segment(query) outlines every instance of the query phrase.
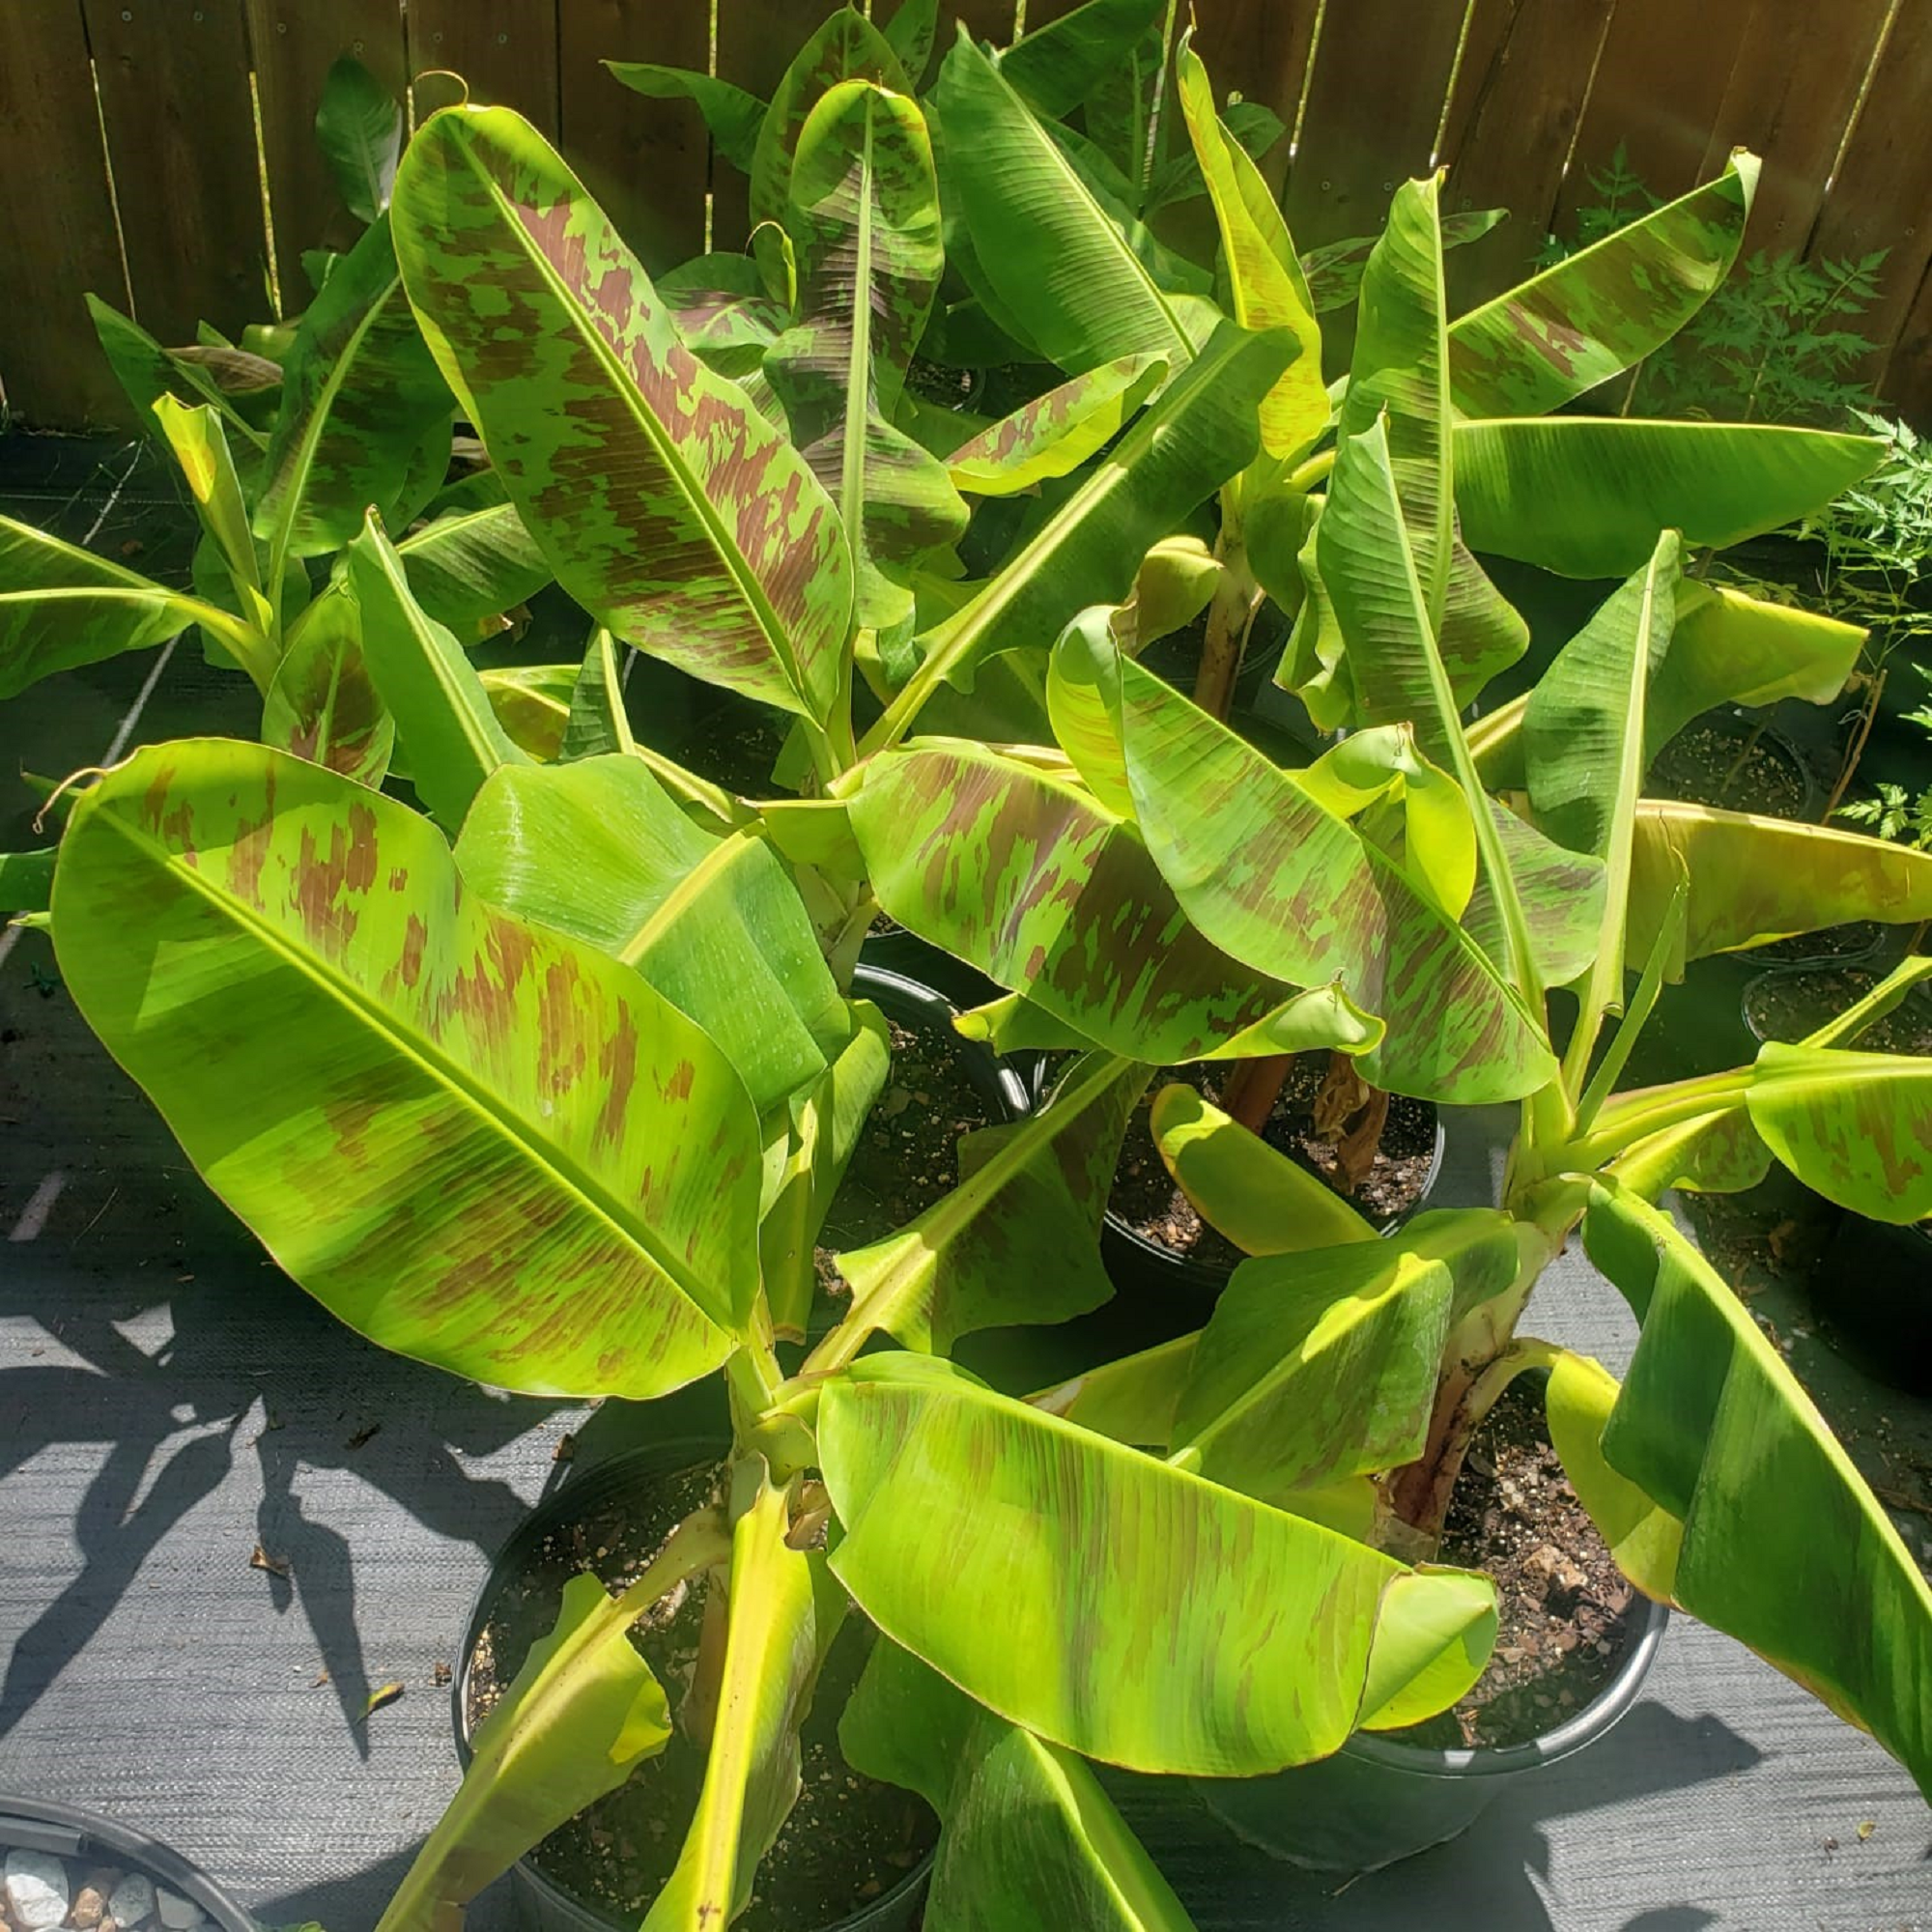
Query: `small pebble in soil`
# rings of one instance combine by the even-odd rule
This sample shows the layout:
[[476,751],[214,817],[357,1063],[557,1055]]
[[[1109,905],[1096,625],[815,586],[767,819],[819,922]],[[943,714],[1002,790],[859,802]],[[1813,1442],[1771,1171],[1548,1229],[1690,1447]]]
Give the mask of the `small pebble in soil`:
[[113,1890],[108,1901],[108,1912],[119,1926],[128,1927],[141,1926],[149,1919],[155,1909],[155,1888],[151,1880],[141,1873],[129,1873]]
[[201,1906],[138,1873],[76,1859],[71,1860],[31,1847],[0,1847],[4,1860],[4,1877],[0,1879],[0,1926],[11,1932],[193,1932],[211,1923]]
[[30,1850],[10,1851],[5,1862],[5,1889],[10,1915],[20,1932],[42,1932],[61,1924],[67,1917],[71,1897],[71,1883],[64,1861],[51,1854]]

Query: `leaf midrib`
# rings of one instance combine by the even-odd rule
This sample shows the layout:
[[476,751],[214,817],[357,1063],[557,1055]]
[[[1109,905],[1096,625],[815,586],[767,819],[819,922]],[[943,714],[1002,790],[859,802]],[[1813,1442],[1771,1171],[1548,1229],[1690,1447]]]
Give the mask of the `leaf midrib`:
[[701,1318],[727,1334],[732,1331],[715,1318],[686,1283],[696,1278],[667,1246],[662,1254],[648,1223],[631,1216],[616,1198],[576,1161],[534,1134],[517,1116],[490,1103],[493,1095],[459,1062],[425,1039],[409,1036],[384,1007],[354,981],[327,969],[316,956],[295,946],[272,922],[218,887],[197,867],[188,865],[160,840],[143,833],[114,810],[100,814],[116,834],[248,936],[327,997],[352,1011],[404,1060],[411,1061],[466,1106],[467,1110],[515,1147],[540,1174],[548,1176],[640,1255]]

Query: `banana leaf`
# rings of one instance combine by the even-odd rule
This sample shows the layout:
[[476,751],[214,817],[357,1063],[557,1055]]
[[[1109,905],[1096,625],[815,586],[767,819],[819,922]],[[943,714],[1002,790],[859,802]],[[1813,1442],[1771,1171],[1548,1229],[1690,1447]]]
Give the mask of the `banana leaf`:
[[1559,1362],[1548,1387],[1552,1436],[1569,1477],[1634,1580],[1746,1643],[1898,1757],[1932,1800],[1932,1592],[1894,1528],[1800,1385],[1742,1305],[1667,1218],[1620,1188],[1595,1183],[1583,1229],[1590,1256],[1630,1301],[1643,1331],[1621,1391],[1597,1365]]
[[1070,474],[1114,438],[1168,374],[1169,364],[1159,356],[1134,353],[1109,361],[1054,387],[953,448],[945,462],[955,488],[972,495],[987,497],[1015,495],[1049,479]]
[[496,1386],[544,1393],[655,1395],[701,1376],[728,1355],[757,1289],[758,1128],[741,1081],[710,1039],[639,978],[580,942],[526,923],[463,892],[447,845],[426,819],[334,773],[256,745],[193,739],[142,751],[108,774],[73,810],[52,895],[55,952],[75,1005],[119,1062],[148,1091],[196,1167],[295,1280],[378,1344]]
[[485,441],[509,496],[562,585],[618,637],[707,679],[822,723],[840,693],[852,592],[850,554],[835,508],[801,457],[730,383],[706,369],[682,344],[649,279],[575,176],[529,124],[504,108],[444,109],[416,133],[399,172],[392,212],[403,278],[432,352]]
[[316,599],[292,631],[264,703],[261,741],[376,788],[387,774],[395,738],[394,721],[379,695],[362,653],[360,611],[346,586],[334,583]]
[[1454,1571],[1411,1572],[1378,1552],[987,1390],[946,1362],[883,1352],[855,1361],[819,1393],[815,1439],[839,1529],[832,1570],[881,1630],[996,1714],[1067,1749],[1144,1772],[1247,1776],[1327,1754],[1358,1724],[1406,1706],[1412,1688],[1426,1685],[1428,1709],[1449,1705],[1478,1675],[1494,1634],[1493,1589],[1488,1578]]
[[1932,1216],[1932,1057],[1846,1051],[1768,1041],[1760,1049],[1746,1098],[1752,1125],[1777,1157],[1813,1190],[1866,1218],[1904,1226]]

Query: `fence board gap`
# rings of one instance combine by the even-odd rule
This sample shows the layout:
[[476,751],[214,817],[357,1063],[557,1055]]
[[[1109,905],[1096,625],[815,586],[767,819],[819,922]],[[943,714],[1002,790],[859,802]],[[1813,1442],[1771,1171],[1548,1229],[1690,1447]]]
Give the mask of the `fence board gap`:
[[708,138],[701,115],[692,102],[646,99],[621,84],[600,64],[606,59],[648,62],[704,71],[709,64],[710,20],[707,0],[570,0],[559,14],[558,64],[562,151],[651,270],[660,271],[702,251],[709,165]]
[[403,99],[408,77],[402,14],[396,0],[334,0],[326,11],[293,0],[245,0],[258,86],[276,260],[284,310],[298,313],[313,293],[299,257],[315,247],[341,249],[353,243],[360,226],[343,206],[315,136],[315,120],[327,72],[338,57],[352,54],[398,102]]
[[134,303],[143,326],[166,343],[191,342],[202,319],[230,336],[270,313],[263,217],[245,26],[239,0],[201,0],[191,8],[159,0],[87,0],[84,14],[97,67],[109,158],[116,182]]
[[514,107],[554,143],[557,132],[557,0],[491,0],[487,7],[474,0],[409,0],[406,16],[409,65],[414,83],[415,115],[418,125],[437,109],[463,98],[454,83],[432,71],[445,69],[464,77],[470,101]]

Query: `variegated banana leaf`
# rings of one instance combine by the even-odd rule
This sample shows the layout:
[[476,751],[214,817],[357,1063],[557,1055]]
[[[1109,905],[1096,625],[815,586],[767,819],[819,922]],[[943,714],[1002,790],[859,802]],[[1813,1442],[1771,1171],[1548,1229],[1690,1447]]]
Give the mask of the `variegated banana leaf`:
[[1627,225],[1461,317],[1450,330],[1450,369],[1454,405],[1468,416],[1522,416],[1551,412],[1639,361],[1673,336],[1719,289],[1734,262],[1748,218],[1759,171],[1758,157],[1741,149],[1733,154],[1722,175]]
[[1144,1065],[1098,1053],[1083,1057],[1064,1075],[1047,1104],[1016,1122],[977,1130],[958,1143],[959,1184],[911,1223],[867,1247],[838,1255],[838,1265],[854,1293],[838,1332],[842,1360],[873,1332],[886,1331],[905,1349],[945,1353],[958,1337],[982,1327],[1061,1321],[1099,1307],[1114,1292],[1098,1255],[1097,1235],[1127,1122],[1152,1070]]
[[862,1774],[919,1792],[939,1815],[943,1829],[923,1915],[931,1932],[1190,1932],[1190,1922],[1160,1874],[1122,1820],[1092,1771],[1080,1758],[987,1713],[896,1644],[880,1639],[847,1706],[839,1727],[840,1753]]
[[439,819],[452,833],[460,828],[478,788],[497,768],[524,762],[526,757],[497,722],[483,684],[448,630],[426,616],[411,593],[403,562],[371,508],[365,528],[349,547],[349,579],[359,612],[360,645],[364,664],[384,707],[393,715],[415,788]]
[[560,756],[580,668],[566,664],[488,668],[475,674],[493,716],[515,751],[529,759],[547,763]]
[[764,839],[752,830],[716,838],[692,824],[639,758],[605,754],[555,766],[505,765],[481,786],[456,845],[456,864],[467,883],[495,905],[581,940],[633,968],[709,1035],[736,1068],[762,1118],[820,1076],[850,1035],[851,1023],[792,880]]
[[1083,608],[1125,597],[1141,560],[1221,484],[1251,462],[1258,448],[1255,407],[1280,373],[1291,346],[1277,335],[1256,336],[1225,324],[1178,380],[1170,384],[1054,512],[1038,533],[974,600],[920,639],[924,661],[865,741],[868,750],[897,742],[936,685],[948,680],[970,686],[975,667],[991,653],[1046,649]]
[[801,457],[730,383],[708,370],[683,346],[644,272],[574,175],[528,123],[505,109],[445,109],[416,133],[399,172],[393,213],[404,281],[437,360],[483,437],[511,499],[562,584],[617,636],[701,676],[817,721],[826,719],[840,691],[852,593],[850,555],[833,505]]
[[167,349],[129,319],[89,292],[84,298],[105,358],[131,404],[136,425],[144,435],[155,435],[154,404],[164,394],[207,403],[218,412],[228,428],[254,449],[264,447],[265,436],[244,417],[213,378],[193,360]]
[[1622,1390],[1593,1363],[1558,1362],[1548,1395],[1553,1438],[1571,1480],[1633,1580],[1743,1641],[1898,1756],[1932,1800],[1932,1588],[1815,1407],[1747,1312],[1666,1217],[1621,1189],[1595,1184],[1583,1231],[1590,1255],[1634,1308],[1643,1328]]
[[194,623],[204,625],[266,689],[273,668],[265,639],[236,615],[202,599],[161,585],[112,561],[13,520],[0,518],[0,698],[10,696],[53,672],[157,645]]
[[463,1785],[414,1861],[378,1927],[378,1932],[457,1932],[465,1904],[526,1852],[664,1748],[672,1733],[666,1692],[628,1637],[628,1626],[683,1578],[730,1554],[732,1542],[721,1517],[714,1513],[682,1522],[636,1583],[614,1600],[593,1574],[579,1575],[565,1583],[557,1622],[530,1650],[511,1685],[476,1731]]
[[[758,1126],[741,1081],[710,1039],[639,979],[580,942],[526,924],[464,892],[443,838],[418,814],[336,774],[259,746],[205,739],[149,749],[113,770],[73,810],[53,891],[55,951],[75,1004],[117,1059],[150,1094],[196,1166],[295,1279],[352,1325],[385,1347],[497,1386],[548,1393],[658,1395],[723,1362],[757,1291]],[[264,1042],[274,1042],[273,1078],[262,1077]]]
[[397,543],[412,591],[426,613],[467,641],[501,628],[503,613],[517,608],[551,581],[552,570],[494,474],[487,472],[447,492],[433,507],[431,520]]
[[972,495],[992,497],[1013,495],[1051,479],[1071,473],[1114,438],[1167,375],[1170,364],[1161,356],[1136,352],[1104,363],[1051,389],[956,446],[945,460],[954,488]]
[[1165,1451],[1171,1438],[1175,1412],[1188,1377],[1199,1330],[1126,1357],[1108,1362],[1028,1398],[1033,1406],[1128,1446]]
[[325,589],[293,629],[264,703],[261,741],[373,787],[380,786],[388,770],[395,740],[395,724],[377,691],[362,653],[359,607],[346,586],[339,583]]
[[972,964],[1091,1041],[1122,1056],[1162,1065],[1227,1052],[1263,1054],[1328,1044],[1356,1050],[1380,1033],[1329,988],[1305,995],[1219,952],[1190,924],[1139,838],[1083,790],[976,745],[927,740],[919,747],[869,759],[849,814],[880,904],[898,923]]
[[763,367],[786,412],[792,440],[837,503],[858,565],[857,618],[867,628],[912,631],[914,595],[889,567],[951,544],[965,532],[967,511],[938,460],[891,422],[944,270],[937,183],[924,121],[913,99],[864,81],[850,81],[826,93],[803,125],[790,173],[788,218],[798,252],[798,303],[793,325],[770,349]]
[[1932,1216],[1932,1057],[1845,1051],[1770,1041],[1761,1046],[1746,1096],[1751,1122],[1778,1159],[1813,1190],[1870,1219],[1905,1226]]
[[1625,576],[1642,567],[1662,528],[1677,528],[1689,547],[1723,547],[1779,526],[1820,507],[1868,474],[1885,453],[1879,439],[1787,427],[1568,415],[1546,418],[1458,420],[1453,436],[1456,500],[1470,546],[1573,577]]
[[388,214],[384,212],[338,263],[303,317],[284,365],[281,404],[265,458],[254,508],[254,529],[270,546],[270,582],[279,584],[287,559],[324,554],[339,548],[359,530],[372,504],[387,519],[400,503],[426,446],[433,491],[447,465],[451,396],[422,338],[402,289]]
[[1155,1094],[1148,1122],[1157,1150],[1175,1181],[1205,1220],[1249,1256],[1280,1255],[1376,1239],[1376,1230],[1323,1181],[1206,1100],[1189,1085],[1174,1082]]
[[[1541,985],[1566,986],[1586,969],[1602,949],[1606,888],[1605,867],[1598,860],[1562,848],[1495,799],[1488,800],[1491,820],[1517,890],[1525,936]],[[1502,917],[1485,877],[1479,876],[1461,922],[1465,931],[1490,959],[1505,957],[1507,943]]]
[[831,1556],[833,1571],[883,1632],[999,1716],[1066,1748],[1140,1771],[1247,1776],[1327,1754],[1356,1726],[1406,1706],[1420,1686],[1427,1710],[1450,1705],[1479,1674],[1494,1634],[1493,1585],[1460,1571],[1412,1572],[1370,1548],[989,1391],[939,1359],[885,1353],[861,1357],[819,1394],[815,1433],[822,1470],[841,1532]]
[[1624,955],[1634,971],[1640,968],[1662,923],[1681,865],[1690,883],[1682,951],[1665,962],[1670,979],[1679,979],[1687,961],[1859,919],[1904,924],[1932,918],[1932,854],[1846,831],[1683,803],[1646,800],[1636,807]]
[[[1392,1091],[1466,1102],[1520,1097],[1546,1084],[1555,1067],[1536,1021],[1467,935],[1351,826],[1327,811],[1262,753],[1088,629],[1070,629],[1056,648],[1056,671],[1093,687],[1105,707],[1139,833],[1183,911],[1208,941],[1253,968],[1300,986],[1339,985],[1352,1003],[1385,1022],[1386,1035],[1361,1057],[1364,1077]],[[1063,748],[1086,770],[1092,740],[1076,736]]]
[[1470,1309],[1511,1288],[1520,1270],[1515,1223],[1496,1209],[1474,1208],[1420,1215],[1392,1237],[1247,1261],[1236,1269],[1196,1344],[1172,1423],[1175,1460],[1216,1481],[1257,1495],[1314,1489],[1400,1467],[1421,1456],[1453,1328]]
[[1177,63],[1178,95],[1186,128],[1214,212],[1231,289],[1234,319],[1249,329],[1287,328],[1298,343],[1298,353],[1261,406],[1261,440],[1267,455],[1292,463],[1313,446],[1328,426],[1331,408],[1322,379],[1320,330],[1310,307],[1306,283],[1284,219],[1257,171],[1218,118],[1208,71],[1189,45],[1182,44]]
[[773,223],[784,228],[788,218],[793,162],[806,123],[826,95],[844,81],[865,81],[908,97],[913,90],[891,43],[857,9],[845,4],[833,13],[809,37],[782,75],[759,128],[751,164],[750,211],[753,224]]
[[1088,182],[996,64],[963,34],[945,61],[931,100],[942,131],[948,182],[972,239],[977,274],[1047,358],[1073,376],[1128,354],[1151,354],[1182,368],[1194,354],[1194,342],[1176,303],[1138,256],[1118,216],[1098,200]]
[[[800,1726],[810,1710],[820,1663],[845,1614],[845,1598],[828,1577],[823,1552],[795,1549],[787,1545],[788,1517],[785,1492],[771,1485],[762,1461],[753,1458],[734,1468],[734,1507],[725,1653],[703,1784],[677,1864],[645,1917],[642,1932],[702,1932],[726,1926],[749,1900],[758,1864],[790,1813],[801,1786]],[[724,1584],[724,1573],[714,1572],[710,1588]]]
[[688,99],[698,108],[717,153],[742,173],[751,175],[759,132],[767,111],[764,100],[730,82],[705,72],[647,63],[605,59],[602,64],[614,79],[650,99]]

